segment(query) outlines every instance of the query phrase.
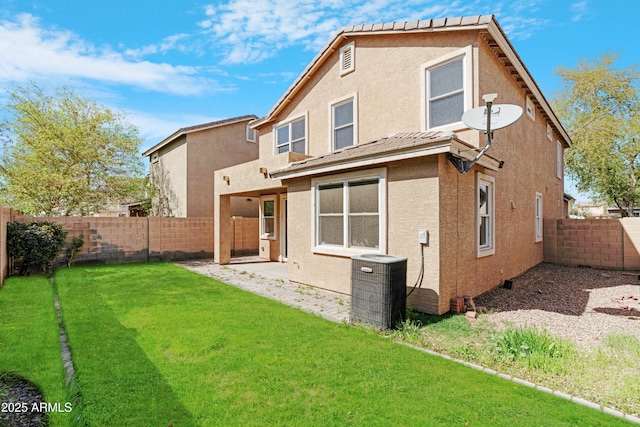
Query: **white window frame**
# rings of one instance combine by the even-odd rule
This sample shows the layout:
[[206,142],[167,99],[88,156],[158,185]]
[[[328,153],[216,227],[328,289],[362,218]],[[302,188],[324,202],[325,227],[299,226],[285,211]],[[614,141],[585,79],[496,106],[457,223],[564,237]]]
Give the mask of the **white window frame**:
[[[476,237],[477,257],[479,258],[495,254],[495,226],[496,222],[495,213],[495,178],[478,172],[477,177],[475,201],[476,201]],[[480,232],[481,228],[482,218],[479,207],[480,207],[480,185],[487,185],[488,191],[488,198],[489,208],[486,217],[489,218],[488,244],[481,245]]]
[[[277,211],[276,196],[270,196],[266,197],[260,197],[260,236],[264,239],[275,240],[276,238],[277,221],[276,220],[277,217],[276,212]],[[264,216],[264,203],[268,201],[273,201],[273,216]],[[273,219],[273,233],[266,232],[265,219]]]
[[421,94],[421,125],[423,131],[435,130],[448,131],[454,131],[468,128],[462,121],[461,116],[459,121],[431,128],[428,120],[430,99],[429,88],[429,71],[433,69],[462,58],[463,70],[463,82],[464,104],[463,112],[473,108],[473,50],[471,44],[467,47],[457,50],[431,61],[422,64],[420,68]]
[[245,137],[246,141],[254,143],[257,142],[257,132],[254,128],[253,130],[249,125],[246,125],[245,133]]
[[355,71],[355,42],[351,42],[340,48],[340,55],[339,60],[340,64],[340,76],[343,76],[352,72]]
[[304,120],[304,130],[305,148],[303,154],[307,154],[309,141],[308,140],[308,112],[305,112],[292,117],[277,123],[273,127],[273,139],[274,155],[283,154],[279,152],[279,147],[283,146],[286,144],[278,145],[278,129],[283,127],[288,126],[289,130],[289,139],[287,145],[289,145],[289,150],[285,152],[292,152],[292,146],[294,141],[292,139],[292,127],[293,123]]
[[531,97],[532,96],[526,96],[525,103],[525,110],[526,114],[531,120],[535,122],[536,118],[536,108]]
[[547,128],[546,132],[547,138],[551,141],[553,141],[553,132],[550,124],[548,122],[547,124]]
[[536,192],[535,195],[534,216],[535,218],[534,226],[535,234],[535,242],[541,242],[543,239],[543,196],[540,192]]
[[[387,246],[387,213],[386,209],[387,199],[386,168],[375,169],[312,179],[312,228],[311,233],[312,249],[313,253],[350,257],[354,255],[371,253],[386,254]],[[348,212],[349,200],[348,186],[343,185],[343,205],[344,209],[343,216],[344,225],[343,229],[344,233],[342,245],[323,245],[319,243],[319,228],[318,224],[319,216],[319,189],[321,185],[345,183],[372,179],[378,179],[378,211],[379,225],[378,248],[349,247],[349,216]]]
[[564,172],[563,168],[564,164],[563,157],[563,146],[561,142],[557,140],[556,145],[556,169],[557,175],[556,173],[557,178],[562,180],[563,178]]
[[304,153],[299,154],[307,154],[309,151],[309,115],[307,111],[304,112],[286,119],[273,125],[273,153],[277,155],[282,153],[278,152],[278,149],[286,144],[278,145],[278,129],[288,125],[289,129],[289,141],[286,143],[290,146],[288,151],[283,151],[283,153],[292,152],[293,144],[291,132],[293,123],[304,120]]
[[353,120],[352,124],[353,128],[353,145],[358,145],[358,94],[356,92],[343,97],[333,100],[329,104],[329,119],[330,127],[329,131],[330,135],[330,151],[336,151],[335,144],[335,136],[334,113],[334,109],[351,101],[353,106]]

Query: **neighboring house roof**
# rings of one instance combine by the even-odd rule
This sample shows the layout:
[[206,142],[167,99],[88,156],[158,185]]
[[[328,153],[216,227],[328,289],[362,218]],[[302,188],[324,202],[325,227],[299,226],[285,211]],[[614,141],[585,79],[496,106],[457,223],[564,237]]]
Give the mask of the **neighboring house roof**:
[[[272,178],[291,178],[335,171],[363,166],[370,166],[387,162],[444,153],[448,153],[470,160],[474,157],[473,146],[461,140],[453,132],[415,132],[413,133],[400,133],[376,140],[347,147],[337,151],[291,163],[286,167],[271,173]],[[496,170],[500,167],[500,162],[489,155],[485,155],[477,162],[488,168]]]
[[242,116],[215,121],[197,125],[181,128],[146,151],[142,155],[145,157],[162,148],[181,136],[192,132],[199,131],[244,121],[253,120],[257,119],[257,116],[253,115],[244,115]]
[[426,20],[357,25],[347,26],[340,29],[318,54],[273,107],[267,115],[252,123],[252,128],[275,120],[276,115],[285,107],[313,74],[347,37],[387,34],[410,33],[421,33],[470,30],[484,30],[483,37],[511,75],[524,91],[526,95],[530,95],[535,105],[541,110],[548,121],[562,138],[566,147],[571,147],[571,139],[557,117],[535,81],[509,41],[493,15],[432,19]]

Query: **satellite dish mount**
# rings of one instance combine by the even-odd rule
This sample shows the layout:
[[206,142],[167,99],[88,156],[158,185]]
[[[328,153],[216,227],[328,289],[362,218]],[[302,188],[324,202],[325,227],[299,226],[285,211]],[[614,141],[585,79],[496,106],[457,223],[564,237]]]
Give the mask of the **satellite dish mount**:
[[470,170],[473,165],[484,155],[491,146],[494,130],[503,128],[512,124],[520,118],[522,114],[522,108],[516,105],[507,104],[501,105],[493,105],[493,101],[498,97],[496,93],[482,95],[482,98],[487,106],[474,108],[465,112],[462,117],[463,123],[473,129],[485,131],[487,135],[487,143],[473,159],[469,161],[449,153],[449,159],[459,172],[463,174]]

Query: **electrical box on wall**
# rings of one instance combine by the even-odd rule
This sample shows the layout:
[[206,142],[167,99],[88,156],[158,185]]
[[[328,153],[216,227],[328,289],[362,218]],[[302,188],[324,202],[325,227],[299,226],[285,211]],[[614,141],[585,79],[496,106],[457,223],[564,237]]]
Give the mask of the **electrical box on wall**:
[[427,230],[419,230],[418,234],[419,244],[428,244],[429,236],[429,234]]

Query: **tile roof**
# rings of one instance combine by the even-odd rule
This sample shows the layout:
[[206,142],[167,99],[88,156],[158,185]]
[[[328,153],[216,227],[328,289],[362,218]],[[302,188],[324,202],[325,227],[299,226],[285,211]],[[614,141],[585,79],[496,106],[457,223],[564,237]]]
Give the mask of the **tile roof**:
[[413,21],[402,21],[382,23],[351,25],[341,28],[337,33],[337,35],[344,33],[372,32],[387,31],[408,31],[444,28],[477,26],[489,24],[493,19],[493,15],[477,15],[473,16],[419,20]]
[[[308,175],[333,165],[338,169],[344,169],[361,165],[363,160],[368,160],[367,165],[392,161],[402,155],[414,157],[455,151],[451,146],[456,145],[466,149],[475,148],[459,139],[455,133],[449,132],[433,132],[398,133],[391,136],[364,143],[354,145],[326,154],[308,158],[301,161],[291,163],[285,168],[272,172],[271,176],[275,178]],[[487,159],[493,159],[487,155]]]
[[181,128],[143,153],[143,157],[148,156],[159,149],[167,145],[178,137],[191,132],[222,126],[243,121],[248,121],[257,119],[257,116],[252,114],[250,115],[246,115],[214,121],[201,124]]

